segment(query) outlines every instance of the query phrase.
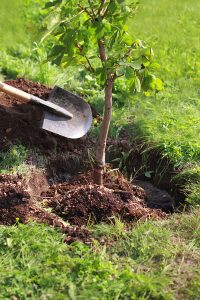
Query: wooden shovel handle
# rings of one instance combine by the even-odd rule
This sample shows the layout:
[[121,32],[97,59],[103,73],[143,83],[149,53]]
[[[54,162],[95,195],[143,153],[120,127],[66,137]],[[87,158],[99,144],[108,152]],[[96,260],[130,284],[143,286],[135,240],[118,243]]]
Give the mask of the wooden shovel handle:
[[10,95],[15,97],[20,100],[23,100],[30,101],[40,106],[49,111],[54,113],[71,119],[73,116],[74,115],[65,109],[49,101],[45,101],[33,95],[27,93],[11,86],[4,83],[0,82],[0,90]]
[[0,90],[14,97],[15,97],[20,100],[25,100],[30,101],[31,99],[31,95],[25,92],[15,88],[11,86],[4,83],[0,82]]

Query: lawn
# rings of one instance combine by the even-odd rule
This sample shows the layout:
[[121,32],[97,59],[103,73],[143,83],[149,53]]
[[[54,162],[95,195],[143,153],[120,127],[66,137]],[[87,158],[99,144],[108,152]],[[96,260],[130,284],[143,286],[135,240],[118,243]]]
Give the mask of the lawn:
[[158,75],[164,82],[165,88],[164,92],[159,94],[156,98],[143,99],[143,106],[140,102],[136,109],[137,121],[143,132],[147,134],[149,138],[163,145],[165,152],[178,162],[188,162],[195,161],[199,162],[200,154],[200,146],[199,142],[200,132],[200,98],[200,56],[199,52],[200,40],[198,26],[199,28],[200,17],[199,13],[200,5],[199,1],[165,1],[163,0],[159,1],[141,1],[140,9],[133,24],[132,29],[139,36],[150,43],[155,50],[155,60],[159,63],[160,67],[157,71]]
[[126,233],[123,222],[116,220],[115,225],[102,224],[90,227],[94,240],[90,247],[82,243],[76,242],[68,246],[64,244],[62,235],[54,229],[41,225],[32,224],[9,227],[2,227],[0,233],[0,252],[1,256],[0,265],[1,269],[0,288],[1,299],[110,299],[195,299],[199,299],[200,287],[199,283],[200,255],[199,248],[200,244],[199,227],[199,210],[195,210],[192,214],[174,215],[166,221],[139,223]]

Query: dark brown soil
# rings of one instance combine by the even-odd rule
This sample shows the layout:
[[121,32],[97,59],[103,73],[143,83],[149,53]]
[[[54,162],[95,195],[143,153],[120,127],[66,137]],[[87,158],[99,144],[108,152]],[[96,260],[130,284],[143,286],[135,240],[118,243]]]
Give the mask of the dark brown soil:
[[[80,175],[71,184],[64,183],[51,186],[46,193],[47,186],[42,187],[37,184],[37,176],[34,180],[33,174],[30,174],[31,183],[30,187],[20,175],[0,175],[0,225],[12,225],[20,222],[25,224],[31,220],[41,223],[45,223],[52,226],[61,228],[62,232],[66,235],[65,242],[71,242],[78,239],[90,242],[90,236],[88,231],[85,226],[90,222],[94,223],[105,222],[109,222],[109,218],[115,216],[119,217],[124,221],[129,223],[137,220],[156,219],[156,220],[167,217],[165,213],[158,209],[154,209],[148,208],[145,201],[146,195],[143,189],[137,186],[132,185],[125,180],[122,175],[109,173],[105,177],[105,186],[101,187],[94,185],[90,173],[86,175]],[[44,209],[52,207],[52,214]],[[41,182],[45,180],[40,173]],[[25,180],[30,184],[30,180]],[[41,196],[42,189],[44,191]],[[71,226],[67,225],[69,222]]]
[[161,190],[152,185],[150,182],[138,180],[136,180],[132,182],[142,188],[143,188],[146,194],[147,199],[146,200],[148,207],[153,208],[159,208],[166,212],[173,212],[175,208],[175,203],[174,199],[167,191],[163,190]]
[[[147,207],[148,196],[143,188],[132,184],[125,180],[123,176],[119,173],[114,173],[110,171],[104,176],[104,187],[95,186],[90,172],[74,177],[71,175],[77,175],[77,171],[85,172],[85,160],[87,156],[87,151],[93,146],[93,142],[87,137],[76,140],[69,140],[41,130],[39,126],[42,117],[42,113],[41,109],[29,103],[23,103],[10,96],[0,93],[0,144],[1,150],[7,147],[7,142],[18,139],[24,144],[38,147],[42,153],[47,154],[49,162],[48,172],[38,171],[33,171],[24,179],[17,175],[0,175],[0,224],[7,225],[11,225],[17,222],[27,223],[31,220],[42,223],[61,228],[66,235],[66,242],[71,242],[78,239],[88,242],[90,239],[89,233],[85,226],[89,223],[108,222],[111,217],[116,216],[129,223],[136,220],[157,219],[163,218],[167,215],[159,209],[156,209]],[[49,87],[23,79],[19,79],[12,81],[7,81],[8,84],[47,100],[50,91]],[[123,141],[123,147],[126,147],[126,141]],[[48,212],[51,208],[52,213]]]
[[48,198],[48,206],[53,207],[53,212],[74,225],[86,225],[90,222],[94,223],[107,222],[111,216],[115,216],[119,217],[123,220],[129,222],[141,219],[146,219],[150,218],[155,219],[159,219],[165,217],[165,213],[158,209],[152,209],[147,207],[146,202],[146,194],[142,188],[132,185],[125,180],[122,175],[119,174],[115,175],[111,173],[104,178],[105,185],[102,187],[94,185],[90,172],[86,176],[82,175],[80,176],[70,184],[65,183],[52,186],[49,192],[45,194]]
[[[6,140],[13,141],[18,139],[25,144],[38,147],[42,152],[49,155],[57,153],[75,152],[78,155],[85,151],[91,146],[91,141],[86,137],[75,140],[70,140],[40,129],[40,125],[43,114],[42,109],[32,104],[20,101],[4,93],[0,92],[0,141],[1,149],[6,146]],[[6,81],[7,84],[39,97],[47,101],[51,89],[48,87],[39,83],[35,83],[26,79],[20,78],[16,80]],[[97,112],[93,108],[94,116]]]
[[14,224],[18,221],[23,223],[27,223],[30,219],[38,221],[42,220],[44,222],[52,225],[57,222],[56,218],[51,216],[42,209],[41,209],[35,205],[33,199],[31,199],[30,194],[27,187],[24,183],[21,176],[15,175],[0,175],[0,224],[6,225],[10,225]]
[[[19,222],[25,224],[31,221],[48,224],[48,225],[60,228],[65,235],[65,242],[70,243],[77,240],[83,240],[86,242],[90,242],[90,238],[89,231],[85,227],[69,226],[58,216],[52,213],[45,211],[45,209],[39,206],[39,202],[33,196],[32,198],[29,192],[29,187],[25,183],[21,176],[15,175],[0,175],[0,225],[11,225],[16,224]],[[35,189],[35,194],[38,194],[40,190],[40,187]]]

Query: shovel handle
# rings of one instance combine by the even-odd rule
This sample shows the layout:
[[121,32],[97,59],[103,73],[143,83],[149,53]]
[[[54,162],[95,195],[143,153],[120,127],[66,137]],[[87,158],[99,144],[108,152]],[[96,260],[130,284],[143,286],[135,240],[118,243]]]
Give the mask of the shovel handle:
[[23,100],[30,101],[38,105],[43,107],[44,109],[48,110],[57,114],[66,117],[71,118],[74,116],[70,112],[63,108],[49,101],[45,101],[33,95],[27,93],[11,86],[4,83],[0,82],[0,90],[10,95],[15,97],[20,100]]

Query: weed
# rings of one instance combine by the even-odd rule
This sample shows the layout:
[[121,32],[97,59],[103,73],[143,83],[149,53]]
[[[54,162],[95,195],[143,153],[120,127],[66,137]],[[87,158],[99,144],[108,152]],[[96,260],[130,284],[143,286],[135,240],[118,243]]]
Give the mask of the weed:
[[186,200],[190,205],[199,205],[200,203],[200,167],[197,163],[192,166],[192,163],[190,167],[185,166],[182,171],[175,176],[174,176],[172,181],[174,185],[180,186],[187,197]]
[[119,219],[115,217],[111,217],[113,218],[110,218],[110,224],[103,223],[99,224],[96,224],[96,225],[92,227],[92,230],[93,236],[97,238],[102,237],[108,239],[118,239],[124,235],[125,229],[125,224]]
[[177,250],[172,244],[170,240],[170,232],[166,229],[161,230],[157,227],[155,223],[148,222],[139,224],[130,231],[125,237],[125,238],[120,240],[118,246],[121,250],[121,254],[130,257],[134,260],[140,263],[144,263],[146,264],[150,262],[154,262],[158,265],[165,262],[169,258],[174,256]]
[[188,204],[189,203],[192,206],[199,206],[200,204],[200,187],[199,183],[195,184],[186,184],[184,188],[184,192],[185,192],[187,196],[186,200]]
[[12,145],[11,143],[9,150],[0,154],[1,156],[0,169],[0,173],[8,173],[10,172],[14,173],[18,172],[19,173],[23,173],[26,169],[25,164],[24,164],[26,159],[27,159],[28,154],[28,150],[22,145],[20,144]]

